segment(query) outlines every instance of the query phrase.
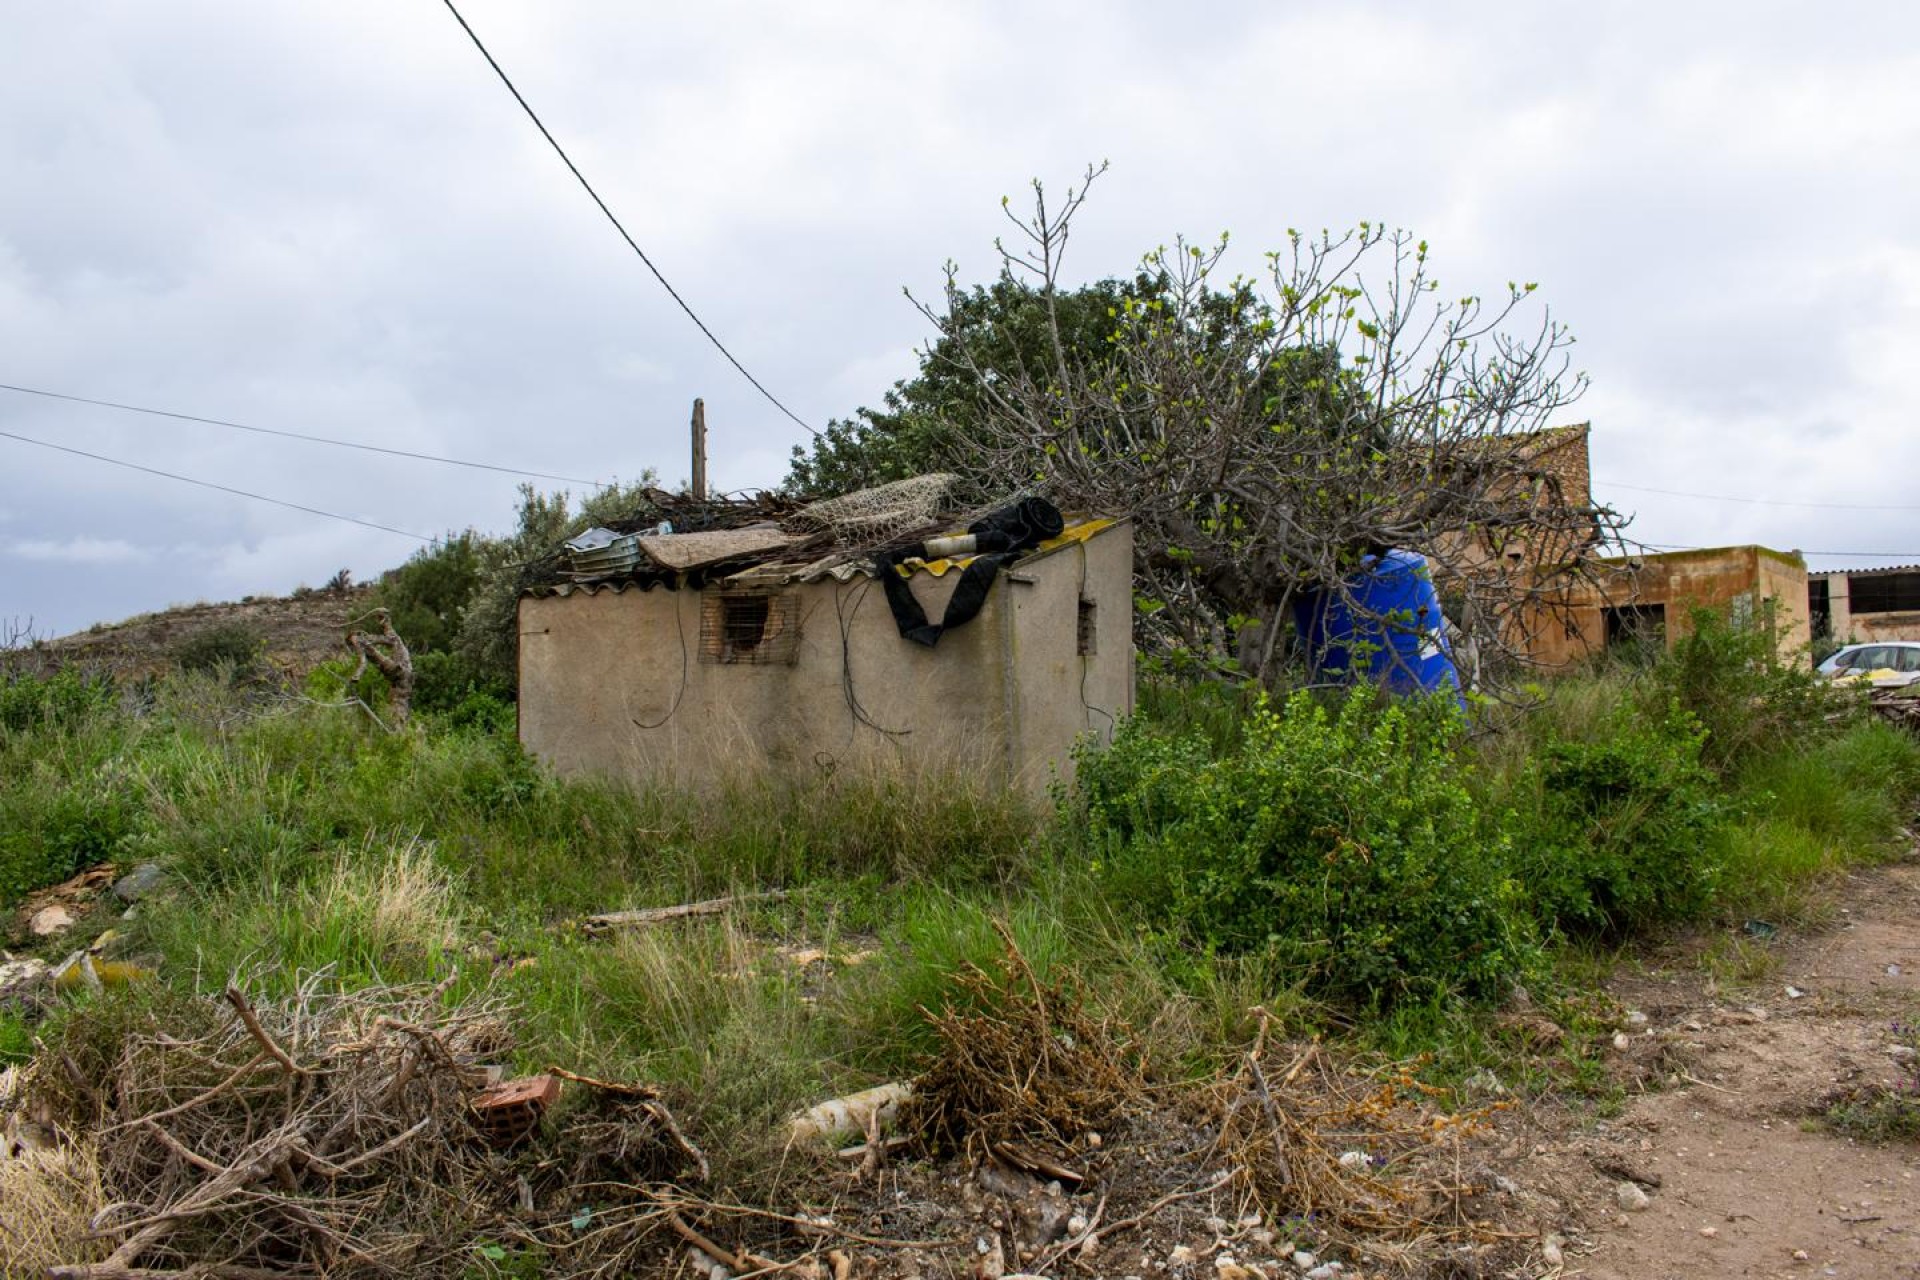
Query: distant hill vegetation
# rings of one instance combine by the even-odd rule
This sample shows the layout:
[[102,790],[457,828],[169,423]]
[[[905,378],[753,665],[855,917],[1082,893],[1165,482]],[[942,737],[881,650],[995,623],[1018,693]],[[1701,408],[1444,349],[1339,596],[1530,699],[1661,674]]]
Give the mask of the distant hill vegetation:
[[39,642],[13,652],[12,658],[53,666],[76,665],[120,678],[141,678],[181,667],[207,667],[226,661],[245,666],[260,662],[299,678],[321,662],[344,654],[343,640],[351,621],[373,607],[371,586],[354,586],[339,580],[323,589],[302,588],[287,597],[252,596],[230,603],[197,602],[90,628],[82,632]]

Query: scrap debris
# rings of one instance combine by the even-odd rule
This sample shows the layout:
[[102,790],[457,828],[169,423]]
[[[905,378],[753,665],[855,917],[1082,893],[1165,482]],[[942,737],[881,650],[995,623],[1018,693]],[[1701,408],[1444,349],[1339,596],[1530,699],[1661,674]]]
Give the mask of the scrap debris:
[[471,1104],[477,1126],[495,1148],[506,1148],[516,1145],[530,1135],[560,1094],[560,1081],[553,1076],[544,1074],[507,1081],[488,1087],[474,1098]]
[[[512,1047],[511,1010],[486,994],[450,1002],[451,984],[338,992],[319,974],[274,999],[239,984],[217,999],[163,1001],[111,1035],[80,1024],[41,1057],[34,1086],[48,1138],[100,1167],[100,1195],[90,1211],[94,1252],[69,1252],[50,1273],[62,1280],[159,1280],[221,1274],[268,1280],[316,1275],[474,1275],[475,1258],[537,1257],[549,1277],[606,1277],[671,1269],[717,1277],[953,1274],[998,1257],[1002,1274],[1099,1273],[1120,1250],[1238,1234],[1241,1261],[1216,1268],[1222,1280],[1259,1273],[1258,1238],[1279,1245],[1287,1221],[1314,1223],[1317,1265],[1396,1266],[1422,1248],[1515,1263],[1540,1237],[1498,1230],[1461,1151],[1497,1106],[1459,1114],[1402,1066],[1355,1074],[1317,1044],[1282,1046],[1265,1027],[1234,1073],[1209,1081],[1153,1081],[1131,1031],[1090,1011],[1071,977],[1039,977],[1004,927],[1001,962],[960,974],[951,1004],[928,1016],[940,1047],[922,1075],[828,1101],[793,1118],[784,1211],[717,1191],[728,1184],[654,1084],[602,1078],[555,1066],[516,1081],[499,1079]],[[954,1152],[971,1168],[955,1182],[952,1161],[899,1160],[915,1150]],[[828,1155],[829,1135],[866,1142]]]

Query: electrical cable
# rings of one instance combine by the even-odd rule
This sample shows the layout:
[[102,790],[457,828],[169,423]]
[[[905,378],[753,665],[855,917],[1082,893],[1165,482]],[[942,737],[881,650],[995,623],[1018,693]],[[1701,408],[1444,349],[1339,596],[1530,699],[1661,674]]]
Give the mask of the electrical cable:
[[[851,662],[851,635],[859,610],[875,581],[871,578],[864,578],[849,590],[847,583],[837,586],[834,592],[836,615],[839,625],[841,641],[843,695],[857,727],[863,725],[887,737],[900,738],[912,735],[912,729],[889,729],[873,719],[858,697]],[[843,607],[851,595],[851,612],[846,612]],[[880,572],[892,572],[892,568],[882,568]]]
[[651,731],[665,726],[676,715],[688,686],[689,676],[689,656],[684,619],[681,608],[682,600],[676,593],[673,599],[677,634],[680,644],[681,669],[679,685],[669,708],[661,718],[651,723],[643,722],[637,718],[630,717],[631,722],[642,731]]
[[656,280],[708,340],[764,398],[789,419],[816,437],[822,437],[822,433],[803,420],[770,392],[727,348],[666,279],[590,183],[520,92],[451,0],[442,0],[446,7],[525,113],[590,197]]
[[201,487],[410,538],[430,545],[435,539],[418,533],[281,499],[66,446],[0,430],[2,437]]
[[1859,504],[1788,500],[1678,491],[1597,479],[1593,482],[1596,487],[1621,489],[1672,496],[1708,500],[1765,505],[1793,506],[1824,509],[1870,511],[1920,511],[1920,504]]
[[581,484],[603,489],[611,487],[605,482],[398,449],[329,437],[258,426],[121,402],[87,397],[13,384],[0,383],[0,390],[225,428],[419,460],[529,477]]

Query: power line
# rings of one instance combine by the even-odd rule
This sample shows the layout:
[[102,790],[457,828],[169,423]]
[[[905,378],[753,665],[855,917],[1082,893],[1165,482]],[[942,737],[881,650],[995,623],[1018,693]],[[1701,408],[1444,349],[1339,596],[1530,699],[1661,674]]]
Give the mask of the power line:
[[756,390],[786,417],[818,438],[822,434],[790,410],[750,373],[706,325],[657,268],[579,169],[520,92],[451,0],[444,0],[446,7],[525,113],[601,211],[654,277],[710,342]]
[[433,543],[433,539],[421,534],[232,487],[54,443],[0,430],[0,436],[22,442],[197,486],[406,537],[425,543]]
[[607,488],[606,482],[515,468],[445,456],[428,454],[317,435],[263,427],[133,404],[87,397],[13,384],[0,383],[0,390],[160,417],[388,455],[508,474]]
[[1698,499],[1764,505],[1793,506],[1826,509],[1867,511],[1920,511],[1920,505],[1835,503],[1764,498],[1679,491],[1596,479],[1595,484],[1603,487]]

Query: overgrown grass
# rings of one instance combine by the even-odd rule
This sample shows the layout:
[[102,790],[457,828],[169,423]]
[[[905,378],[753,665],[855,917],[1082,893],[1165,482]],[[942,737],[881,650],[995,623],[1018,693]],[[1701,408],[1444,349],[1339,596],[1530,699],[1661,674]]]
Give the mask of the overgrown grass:
[[[1717,961],[1731,974],[1765,968],[1766,944],[1738,932],[1748,918],[1788,927],[1819,919],[1823,888],[1842,869],[1887,856],[1920,791],[1920,745],[1846,710],[1712,629],[1678,667],[1602,671],[1545,686],[1532,712],[1461,726],[1449,711],[1331,697],[1269,707],[1244,691],[1152,682],[1113,751],[1084,761],[1080,784],[1052,814],[962,775],[739,780],[699,794],[557,779],[520,753],[498,708],[474,692],[390,735],[356,711],[279,701],[215,672],[176,674],[131,697],[71,675],[0,690],[0,905],[97,861],[163,863],[172,887],[117,926],[123,947],[158,961],[166,996],[221,987],[235,971],[272,988],[324,967],[342,984],[452,979],[449,998],[491,983],[520,1004],[520,1067],[558,1066],[667,1084],[744,1180],[786,1114],[803,1103],[913,1071],[932,1044],[924,1013],[961,998],[954,975],[998,957],[1003,923],[1041,976],[1072,973],[1164,1077],[1208,1074],[1246,1048],[1265,1019],[1286,1034],[1337,1034],[1379,1055],[1430,1054],[1433,1077],[1460,1084],[1489,1069],[1516,1091],[1555,1082],[1600,1095],[1608,1013],[1581,995],[1634,936],[1680,919],[1725,929]],[[596,940],[574,925],[585,914],[772,888],[788,894],[741,910]],[[1565,1037],[1546,1050],[1511,1009],[1518,983]],[[112,1035],[113,1008],[148,996],[113,992],[86,1014],[89,1034]],[[26,1052],[27,1023],[0,1019],[0,1059]]]

